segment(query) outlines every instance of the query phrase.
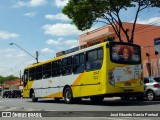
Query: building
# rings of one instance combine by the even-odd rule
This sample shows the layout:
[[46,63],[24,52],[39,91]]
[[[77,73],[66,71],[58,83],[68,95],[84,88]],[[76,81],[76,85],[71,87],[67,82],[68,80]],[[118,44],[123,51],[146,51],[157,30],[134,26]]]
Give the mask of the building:
[[3,87],[4,85],[4,89],[19,89],[19,86],[21,86],[20,83],[21,85],[20,81],[21,83],[20,79],[15,79],[17,80],[9,80],[5,81]]
[[[149,73],[147,68],[147,64],[148,62],[151,63],[151,70],[150,74],[154,76],[158,76],[158,70],[160,64],[157,65],[157,63],[154,46],[154,39],[160,37],[160,26],[156,26],[140,24],[136,24],[134,38],[134,43],[140,45],[142,48],[142,56],[144,71],[144,76],[149,76]],[[99,43],[104,42],[108,39],[113,39],[116,41],[118,41],[118,38],[115,33],[111,25],[108,25],[104,26],[89,32],[87,32],[79,36],[79,41],[81,48],[83,48],[91,46]],[[124,22],[123,24],[126,30],[127,29],[132,30],[132,23],[126,23]],[[125,43],[127,41],[124,34],[122,34],[122,39]],[[145,55],[148,53],[149,57]],[[159,55],[158,56],[159,58]],[[158,68],[157,67],[158,65]],[[160,76],[160,73],[159,74]]]

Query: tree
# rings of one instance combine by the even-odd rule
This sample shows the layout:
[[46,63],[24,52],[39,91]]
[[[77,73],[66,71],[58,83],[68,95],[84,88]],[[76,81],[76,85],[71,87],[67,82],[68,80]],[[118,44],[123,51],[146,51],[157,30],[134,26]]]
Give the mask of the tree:
[[4,77],[0,75],[0,84],[2,84],[6,81],[10,80],[14,80],[18,78],[19,77],[16,77],[12,75]]
[[[116,34],[119,39],[119,41],[122,41],[121,34],[123,32],[126,38],[129,43],[133,43],[134,37],[135,28],[139,12],[140,12],[145,9],[151,7],[160,7],[160,0],[69,0],[68,4],[63,8],[62,12],[69,17],[76,26],[78,29],[83,31],[92,27],[93,23],[98,22],[102,22],[106,24],[110,24],[114,30]],[[133,7],[137,8],[136,12],[132,28],[132,30],[130,30],[127,28],[125,28],[120,17],[120,14],[121,10],[127,10]]]

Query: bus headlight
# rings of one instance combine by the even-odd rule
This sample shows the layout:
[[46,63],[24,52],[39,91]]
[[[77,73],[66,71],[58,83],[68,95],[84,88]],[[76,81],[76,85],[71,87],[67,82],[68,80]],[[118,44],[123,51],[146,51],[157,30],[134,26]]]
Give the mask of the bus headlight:
[[108,70],[108,77],[110,85],[114,86],[115,84],[113,72],[110,70]]

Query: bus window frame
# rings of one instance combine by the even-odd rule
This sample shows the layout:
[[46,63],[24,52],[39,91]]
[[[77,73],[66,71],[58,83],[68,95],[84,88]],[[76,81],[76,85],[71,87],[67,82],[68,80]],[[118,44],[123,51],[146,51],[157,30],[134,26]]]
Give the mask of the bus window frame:
[[[73,63],[72,62],[72,56],[67,56],[69,57],[62,58],[61,61],[62,62],[61,67],[61,75],[64,76],[71,75],[73,73],[72,68]],[[66,60],[66,64],[63,64],[63,61]],[[68,62],[70,58],[71,62],[70,60],[71,63]],[[69,69],[70,67],[70,71]],[[65,71],[65,72],[64,73],[64,71]]]
[[[110,54],[110,60],[114,63],[123,64],[127,64],[136,65],[141,64],[142,60],[141,55],[141,47],[138,45],[124,42],[110,42],[109,48]],[[126,61],[128,62],[122,61],[118,61],[113,59],[112,54],[112,46],[115,45],[122,45],[133,46],[138,47],[140,51],[139,52],[139,56],[140,60],[137,62],[132,62]],[[106,47],[107,49],[107,46]]]
[[[28,72],[29,70],[29,81],[33,81],[36,80],[36,68],[34,67],[30,68],[29,68]],[[34,73],[30,71],[33,69],[34,69]],[[33,79],[32,80],[32,78],[33,78]]]
[[24,75],[22,77],[23,82],[22,80],[23,84],[24,82],[23,86],[26,86],[29,80],[29,75],[28,77],[29,73],[29,69],[25,69],[27,70],[24,70]]
[[[80,73],[83,73],[85,71],[85,53],[83,52],[82,53],[76,54],[72,57],[72,72],[73,74],[80,74]],[[78,62],[75,63],[74,60],[75,57],[78,57]],[[83,56],[83,62],[81,62],[81,56]],[[76,70],[74,69],[75,68],[75,66],[78,66],[78,68]],[[79,70],[79,68],[83,68],[82,71]],[[84,68],[83,67],[84,67]]]
[[[52,62],[49,62],[42,65],[42,73],[43,79],[46,79],[51,77],[52,75]],[[50,66],[50,68],[47,67]]]
[[[62,67],[61,62],[62,62],[61,59],[54,61],[51,62],[52,66],[51,66],[51,77],[58,77],[61,76],[61,67]],[[56,66],[55,66],[55,63],[56,63]],[[58,71],[59,71],[59,72]],[[59,73],[59,74],[58,74]]]
[[[103,60],[104,60],[104,48],[103,47],[99,47],[95,49],[92,49],[92,50],[86,51],[86,53],[85,53],[85,70],[86,72],[95,71],[95,70],[100,70],[102,67],[103,66]],[[87,57],[89,56],[87,55],[89,52],[96,51],[97,57],[95,60],[91,60],[91,61],[90,60],[88,61]],[[94,69],[91,67],[94,64],[90,62],[97,62],[98,60],[101,60],[101,66],[95,69],[95,68]],[[98,50],[102,49],[102,58],[99,58],[98,56],[100,55],[98,55]],[[90,69],[87,69],[87,63],[89,63],[90,65],[89,66],[90,66]],[[91,64],[90,63],[91,63]],[[95,64],[95,63],[94,63]]]

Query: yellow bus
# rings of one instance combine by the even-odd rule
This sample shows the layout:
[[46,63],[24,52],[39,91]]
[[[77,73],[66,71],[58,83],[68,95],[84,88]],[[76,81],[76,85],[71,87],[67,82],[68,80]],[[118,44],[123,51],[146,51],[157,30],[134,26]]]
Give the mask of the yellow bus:
[[23,97],[26,98],[32,98],[32,102],[38,101],[38,98],[53,98],[57,101],[64,98],[66,103],[71,103],[81,101],[82,98],[90,98],[92,102],[99,102],[103,101],[104,97],[112,97],[117,96],[122,97],[133,96],[137,96],[141,97],[144,91],[143,76],[142,66],[141,61],[141,50],[140,46],[123,42],[105,42],[83,49],[67,54],[42,62],[29,66],[24,69],[23,82],[24,82]]

